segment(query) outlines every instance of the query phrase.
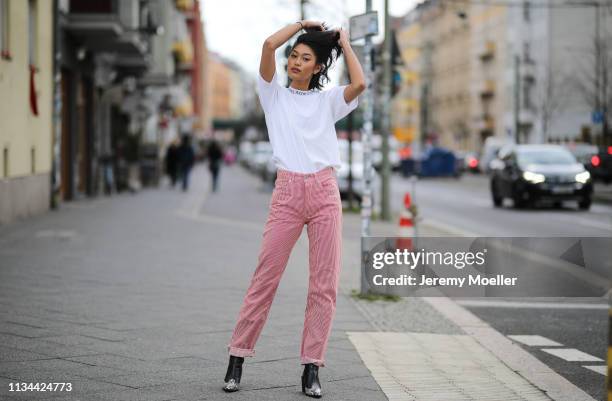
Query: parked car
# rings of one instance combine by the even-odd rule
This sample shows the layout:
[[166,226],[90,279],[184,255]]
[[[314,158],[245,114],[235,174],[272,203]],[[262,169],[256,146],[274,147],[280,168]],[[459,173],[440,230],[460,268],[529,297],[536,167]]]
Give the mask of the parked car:
[[249,161],[253,154],[254,146],[251,141],[245,140],[240,143],[238,150],[238,155],[237,155],[239,163],[244,167],[248,167]]
[[610,146],[605,149],[600,149],[598,153],[592,156],[590,165],[587,168],[590,172],[594,179],[609,184],[612,180],[612,146]]
[[479,166],[480,166],[478,154],[475,152],[467,152],[464,158],[464,170],[473,173],[480,173],[480,171]]
[[591,162],[592,156],[597,155],[599,151],[597,146],[589,144],[577,143],[572,143],[563,145],[566,148],[574,155],[574,157],[588,169]]
[[[351,170],[352,176],[352,189],[356,199],[360,201],[363,193],[363,174],[364,170],[363,159],[363,149],[362,142],[358,141],[352,141],[352,166]],[[339,188],[342,200],[348,198],[349,180],[348,147],[348,141],[344,139],[338,139],[340,154],[341,166],[337,174]],[[372,204],[375,205],[375,200],[380,190],[380,175],[373,166],[371,171],[372,181]]]
[[510,144],[508,140],[502,138],[496,137],[491,136],[486,138],[480,155],[478,167],[482,173],[487,173],[491,172],[491,167],[490,163],[497,158],[497,152],[503,147]]
[[[394,136],[390,136],[388,141],[389,147],[388,154],[388,158],[391,170],[391,171],[395,171],[399,170],[401,161],[400,152],[400,144]],[[382,167],[382,139],[381,135],[372,135],[372,164],[379,172]]]
[[459,177],[460,172],[458,171],[455,154],[450,150],[440,147],[431,147],[425,149],[422,154],[419,165],[419,175],[425,177],[450,176]]
[[252,172],[263,177],[265,173],[268,162],[272,157],[272,152],[273,152],[271,144],[267,141],[259,141],[255,143],[252,157],[249,163],[249,167]]
[[467,156],[467,152],[463,151],[459,151],[455,150],[457,151],[453,151],[453,153],[455,157],[455,165],[456,175],[460,176],[460,175],[464,173],[466,169],[465,166],[465,160]]
[[512,198],[515,207],[520,208],[530,205],[535,205],[539,200],[552,201],[559,205],[566,200],[578,200],[579,209],[590,209],[593,189],[591,175],[579,161],[565,148],[559,145],[515,145],[510,147],[506,147],[500,153],[500,159],[497,159],[491,172],[490,187],[493,202],[496,207],[501,206],[504,198]]
[[267,162],[266,164],[264,173],[262,177],[263,181],[273,186],[273,185],[276,180],[277,172],[277,168],[275,162],[274,162],[272,157],[270,157]]

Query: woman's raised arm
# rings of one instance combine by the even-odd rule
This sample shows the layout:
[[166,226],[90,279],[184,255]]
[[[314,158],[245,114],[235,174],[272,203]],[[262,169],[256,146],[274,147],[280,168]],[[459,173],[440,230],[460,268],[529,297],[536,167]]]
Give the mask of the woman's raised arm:
[[340,37],[338,41],[342,48],[345,58],[350,79],[350,84],[344,89],[344,99],[348,104],[361,94],[365,90],[366,86],[364,73],[358,59],[351,46],[347,36],[346,30],[339,29]]
[[286,26],[274,33],[265,40],[262,49],[262,54],[260,62],[260,74],[267,82],[271,82],[273,76],[275,71],[275,51],[292,37],[295,33],[299,32],[302,28],[307,29],[323,30],[324,28],[322,23],[314,21],[300,21]]

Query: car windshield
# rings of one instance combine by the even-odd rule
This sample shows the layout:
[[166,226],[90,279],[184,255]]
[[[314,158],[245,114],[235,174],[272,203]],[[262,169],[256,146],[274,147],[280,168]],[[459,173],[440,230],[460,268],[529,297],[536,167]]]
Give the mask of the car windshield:
[[574,155],[578,157],[585,156],[591,156],[598,153],[598,150],[596,146],[576,146],[574,147],[569,149]]
[[517,161],[522,164],[571,164],[576,163],[576,160],[570,152],[562,149],[547,150],[539,149],[537,150],[532,150],[517,152]]

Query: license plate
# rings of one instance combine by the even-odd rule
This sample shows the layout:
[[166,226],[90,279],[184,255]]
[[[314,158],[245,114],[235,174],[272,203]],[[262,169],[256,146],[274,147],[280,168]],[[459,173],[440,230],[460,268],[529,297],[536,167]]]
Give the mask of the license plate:
[[559,194],[573,193],[573,187],[569,186],[554,186],[551,188],[551,192]]

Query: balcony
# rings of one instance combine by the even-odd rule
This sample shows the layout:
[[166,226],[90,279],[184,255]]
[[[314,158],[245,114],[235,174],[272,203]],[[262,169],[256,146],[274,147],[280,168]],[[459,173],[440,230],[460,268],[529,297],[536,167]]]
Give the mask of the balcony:
[[76,0],[71,0],[69,11],[64,20],[63,29],[73,37],[77,43],[94,52],[102,52],[115,53],[120,56],[143,56],[148,50],[148,43],[145,36],[140,32],[139,19],[139,1],[125,0],[120,2],[116,0],[100,0],[96,1]]
[[477,121],[476,126],[476,128],[480,131],[493,131],[495,128],[495,121],[493,117],[489,114],[484,113]]
[[535,112],[531,109],[521,109],[519,113],[519,120],[520,124],[525,125],[532,125],[534,124],[536,119]]
[[64,29],[69,32],[88,48],[95,51],[107,51],[112,48],[111,44],[115,41],[119,39],[124,32],[122,25],[117,15],[109,14],[69,14],[64,25]]
[[190,39],[186,39],[184,40],[175,42],[173,46],[173,52],[176,62],[177,69],[188,72],[193,69],[194,53],[193,45]]
[[194,0],[175,0],[175,5],[178,10],[185,12],[189,12],[193,10],[195,4]]
[[495,81],[490,79],[488,79],[480,83],[479,92],[481,98],[489,98],[494,96],[495,92]]
[[480,58],[483,62],[488,61],[489,61],[494,58],[496,45],[495,47],[495,42],[488,40],[490,41],[486,41],[482,44],[480,49],[478,53]]
[[522,62],[519,69],[521,75],[525,80],[530,81],[534,81],[536,76],[535,65],[533,62]]

